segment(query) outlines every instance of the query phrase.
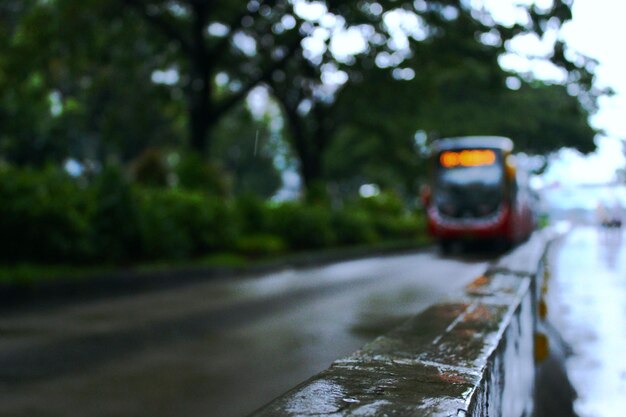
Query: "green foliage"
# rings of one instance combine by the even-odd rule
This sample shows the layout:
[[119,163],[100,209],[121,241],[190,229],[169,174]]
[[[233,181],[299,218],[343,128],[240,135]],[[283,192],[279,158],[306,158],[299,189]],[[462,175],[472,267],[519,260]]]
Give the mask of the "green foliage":
[[247,194],[240,197],[236,200],[235,207],[236,212],[241,224],[242,231],[247,234],[267,234],[271,230],[272,220],[272,207],[269,206],[267,202],[257,197],[256,195]]
[[537,226],[539,229],[543,229],[550,225],[550,219],[548,214],[546,213],[541,213],[538,218],[537,222]]
[[30,169],[20,170],[0,165],[0,233],[3,237],[0,244],[0,258],[6,262],[27,261],[49,262],[61,259],[73,261],[83,261],[91,252],[88,233],[88,200],[85,192],[66,174],[53,168],[37,171]]
[[329,196],[326,183],[319,178],[315,179],[311,177],[306,185],[305,201],[309,204],[318,205],[329,205]]
[[416,114],[416,119],[431,138],[486,134],[508,136],[514,140],[516,151],[538,154],[545,154],[559,149],[565,146],[574,148],[585,153],[595,150],[594,138],[597,132],[589,125],[589,113],[582,105],[578,98],[569,94],[566,85],[552,85],[539,82],[528,83],[518,80],[521,87],[517,90],[490,90],[471,80],[460,78],[458,82],[447,85],[438,99],[431,102],[429,106]]
[[332,227],[332,217],[329,210],[321,206],[310,206],[292,202],[288,202],[280,205],[273,210],[270,231],[284,239],[289,248],[296,250],[311,249],[320,248],[332,245],[335,241],[335,233]]
[[139,216],[142,240],[143,256],[148,259],[182,259],[196,257],[202,254],[216,250],[226,250],[232,248],[238,236],[237,224],[234,220],[229,207],[220,200],[210,197],[205,193],[175,189],[163,190],[147,189],[138,191],[139,197]]
[[249,257],[271,256],[283,253],[286,249],[284,241],[278,236],[267,234],[255,234],[251,235],[242,236],[236,244],[237,251]]
[[184,217],[190,214],[198,218],[197,210],[198,206],[197,202],[186,198],[180,199],[178,195],[173,195],[169,192],[152,190],[148,191],[142,190],[139,196],[139,203],[142,256],[147,259],[183,259],[191,256],[194,251],[191,233],[187,225],[191,219]]
[[281,184],[280,174],[274,165],[274,155],[271,141],[273,140],[268,124],[269,120],[254,120],[248,109],[243,106],[239,106],[226,116],[214,130],[214,141],[211,151],[211,155],[222,163],[224,170],[232,179],[232,187],[235,195],[254,194],[261,198],[270,198],[277,191]]
[[493,129],[497,134],[501,133],[515,139],[516,148],[521,151],[538,154],[544,154],[555,151],[564,146],[574,148],[584,153],[592,152],[595,148],[594,138],[598,132],[589,125],[589,113],[575,96],[569,94],[566,87],[561,85],[548,85],[540,83],[523,84],[519,90],[511,91],[503,98],[501,107],[507,109],[506,113],[495,119],[497,128]]
[[344,245],[373,244],[379,240],[370,215],[365,210],[355,207],[338,210],[333,212],[332,221],[333,229],[336,235],[337,243]]
[[[284,248],[303,249],[414,236],[423,219],[406,211],[404,201],[391,194],[345,203],[366,182],[411,197],[424,170],[415,142],[415,132],[422,129],[429,138],[474,134],[501,134],[514,138],[518,150],[543,153],[568,145],[585,152],[592,150],[594,132],[587,119],[600,92],[593,87],[593,60],[575,56],[558,41],[550,58],[568,73],[566,86],[523,81],[518,91],[506,87],[516,75],[504,72],[497,63],[509,39],[519,33],[543,34],[547,27],[554,30],[571,18],[571,1],[559,0],[547,8],[530,7],[528,25],[508,27],[495,23],[465,0],[434,1],[380,0],[376,6],[345,0],[326,2],[327,9],[341,20],[371,33],[363,52],[343,60],[333,56],[330,48],[318,57],[301,48],[304,38],[319,30],[322,21],[306,21],[292,10],[298,2],[283,0],[267,2],[128,0],[3,0],[0,4],[0,159],[21,166],[61,165],[69,157],[96,168],[118,160],[120,169],[107,168],[86,188],[59,171],[15,171],[15,182],[3,170],[0,208],[2,231],[16,244],[6,243],[6,259],[130,261],[141,258],[185,258],[236,246],[248,254],[273,253]],[[222,200],[246,193],[269,199],[280,185],[275,136],[281,122],[304,181],[306,204],[288,203],[273,207],[261,200],[243,199],[234,207]],[[396,10],[416,14],[424,33],[406,34],[407,49],[398,51],[384,19]],[[256,120],[244,104],[248,93],[259,84],[267,88],[283,114],[271,120]],[[178,165],[158,154],[155,148],[180,150]],[[323,80],[344,77],[346,82],[331,86]],[[123,172],[132,171],[136,184],[130,186]],[[247,36],[247,42],[238,42],[236,36]],[[481,41],[487,33],[495,42]],[[331,210],[331,202],[345,208]],[[221,35],[213,29],[227,27]]]
[[386,217],[398,217],[404,215],[406,211],[405,205],[400,197],[395,192],[386,191],[371,197],[360,198],[360,199],[356,201],[356,205],[363,208],[365,210],[373,217],[385,218]]
[[179,186],[186,189],[203,191],[222,196],[227,196],[230,192],[231,187],[229,177],[214,163],[210,163],[206,161],[196,152],[182,153],[175,168],[175,172]]
[[353,202],[339,209],[296,202],[273,204],[252,195],[244,196],[231,202],[203,191],[131,184],[118,166],[108,166],[96,176],[92,185],[84,185],[84,179],[71,177],[64,172],[50,167],[44,170],[20,169],[3,165],[0,170],[0,233],[6,237],[0,244],[0,260],[7,263],[31,262],[53,264],[58,263],[118,265],[149,261],[201,259],[216,253],[233,252],[249,257],[271,256],[290,251],[326,248],[338,245],[357,245],[377,243],[384,239],[412,239],[423,232],[422,220],[406,211],[399,198],[390,193]]
[[259,256],[274,255],[283,252],[288,249],[285,237],[279,233],[284,228],[275,226],[278,221],[276,211],[281,209],[270,205],[265,201],[253,194],[247,194],[237,198],[235,208],[237,217],[240,223],[242,235],[237,243],[237,250],[249,256]]
[[141,235],[139,225],[139,211],[130,184],[120,169],[114,166],[109,166],[100,174],[95,183],[93,191],[93,201],[94,205],[91,222],[92,239],[95,245],[95,258],[102,260],[111,260],[115,262],[128,262],[139,257],[140,253]]
[[[135,158],[145,147],[173,143],[181,132],[178,121],[185,105],[179,100],[175,100],[163,86],[154,84],[151,79],[153,71],[160,68],[171,53],[165,44],[149,38],[146,25],[132,14],[120,12],[120,7],[113,2],[97,0],[59,0],[52,2],[33,2],[27,7],[15,5],[7,7],[14,12],[11,28],[0,41],[5,48],[2,52],[4,59],[0,61],[0,147],[6,159],[21,165],[40,165],[48,161],[61,161],[68,157],[82,160],[86,158],[104,163],[111,154],[123,162]],[[10,3],[19,3],[13,0],[5,0]]]
[[132,164],[133,178],[135,182],[145,185],[161,187],[167,185],[169,171],[163,154],[159,149],[153,148],[147,148],[142,153]]
[[417,213],[413,214],[408,214],[402,215],[402,216],[387,218],[380,218],[376,223],[377,230],[383,238],[392,239],[416,239],[424,232],[425,222],[423,216]]
[[360,199],[351,204],[361,209],[371,218],[372,225],[377,235],[384,239],[410,239],[418,237],[424,230],[424,224],[421,214],[415,213],[408,211],[405,204],[402,200],[399,195],[393,192],[387,191],[374,196]]
[[[127,164],[150,147],[191,148],[212,163],[184,161],[179,175],[182,186],[222,195],[253,193],[269,198],[281,183],[273,162],[276,150],[270,142],[279,120],[254,120],[243,104],[255,85],[268,86],[283,113],[285,136],[298,160],[308,199],[315,204],[327,204],[324,193],[328,187],[354,193],[360,184],[372,182],[411,195],[424,168],[415,150],[414,133],[420,128],[431,138],[461,134],[507,134],[518,140],[520,150],[545,153],[565,144],[586,152],[594,147],[587,117],[601,91],[593,87],[593,60],[577,55],[557,41],[550,59],[567,73],[566,86],[523,85],[519,91],[508,90],[505,81],[510,75],[497,64],[508,40],[519,33],[543,34],[546,29],[556,30],[571,17],[571,2],[560,0],[545,8],[528,7],[530,21],[524,26],[507,27],[494,22],[465,0],[415,2],[408,0],[380,0],[374,8],[363,2],[327,1],[327,10],[349,25],[364,25],[371,34],[362,53],[339,59],[328,50],[318,57],[301,47],[303,39],[316,31],[322,21],[306,21],[293,11],[296,2],[281,0],[261,4],[229,1],[95,0],[4,0],[0,6],[0,153],[3,159],[22,165],[41,166],[49,162],[62,163],[67,157],[101,166],[111,159]],[[406,33],[406,48],[399,51],[384,17],[399,11],[415,14],[425,32]],[[153,165],[137,177],[141,183],[161,184],[165,181]],[[344,74],[346,82],[331,86],[325,81]],[[250,49],[235,37],[246,34]],[[213,30],[221,24],[226,29],[220,34]],[[579,96],[567,96],[567,87]]]
[[233,249],[239,238],[239,223],[236,212],[228,203],[202,192],[176,189],[133,188],[118,167],[108,167],[96,177],[95,182],[91,188],[81,187],[77,181],[63,172],[50,168],[43,170],[19,169],[3,166],[0,170],[0,231],[5,238],[0,245],[0,259],[9,262],[25,261],[46,262],[86,262],[90,261],[124,263],[135,262],[140,259],[187,259],[215,251]]
[[[561,43],[556,44],[550,59],[568,73],[567,88],[581,93],[571,99],[586,104],[582,112],[567,111],[565,120],[542,110],[561,107],[562,98],[547,97],[540,92],[529,102],[522,98],[523,92],[511,92],[505,83],[509,74],[500,67],[499,60],[511,38],[522,33],[542,36],[547,26],[556,31],[571,15],[571,2],[559,1],[545,10],[529,6],[530,21],[524,26],[507,27],[487,18],[488,12],[475,10],[468,2],[457,0],[417,2],[397,0],[377,2],[384,12],[375,13],[363,3],[343,1],[328,3],[329,11],[343,17],[349,25],[366,25],[377,36],[370,36],[364,52],[349,59],[337,59],[328,53],[317,59],[311,59],[304,54],[291,61],[286,75],[270,81],[273,92],[283,107],[288,127],[287,137],[300,161],[300,171],[307,188],[317,180],[331,181],[333,187],[353,192],[361,183],[376,183],[386,188],[394,187],[407,196],[413,193],[424,170],[415,145],[415,132],[422,129],[432,139],[448,135],[490,134],[517,134],[521,135],[519,150],[546,153],[560,146],[572,146],[584,151],[593,146],[593,134],[586,119],[601,92],[593,87],[593,62],[564,49]],[[388,12],[399,11],[417,14],[425,33],[406,37],[407,49],[398,51],[384,21]],[[323,80],[326,68],[335,65],[347,74],[346,81],[330,94]],[[526,129],[510,130],[514,118],[524,121]],[[534,124],[548,129],[548,139],[532,129]],[[553,126],[558,124],[565,124],[562,135]],[[537,106],[542,100],[538,95],[548,99],[544,106]],[[575,137],[570,136],[575,127],[581,127]],[[567,86],[557,86],[565,92]]]
[[[202,250],[207,251],[232,250],[234,247],[240,235],[240,221],[231,203],[227,202],[222,199],[210,196],[206,196],[203,209],[204,213],[202,217],[205,220],[192,225],[201,229],[199,233],[202,233]],[[205,226],[209,230],[202,230]]]

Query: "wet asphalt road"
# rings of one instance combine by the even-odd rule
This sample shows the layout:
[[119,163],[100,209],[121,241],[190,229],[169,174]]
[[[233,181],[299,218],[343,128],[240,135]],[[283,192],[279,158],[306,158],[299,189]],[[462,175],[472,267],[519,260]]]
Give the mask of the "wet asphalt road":
[[287,270],[258,277],[216,280],[175,289],[10,314],[0,318],[0,416],[73,416],[199,416],[242,417],[312,375],[326,368],[333,360],[351,353],[365,343],[469,282],[485,270],[488,255],[444,259],[433,250],[413,254],[355,260],[302,270]]

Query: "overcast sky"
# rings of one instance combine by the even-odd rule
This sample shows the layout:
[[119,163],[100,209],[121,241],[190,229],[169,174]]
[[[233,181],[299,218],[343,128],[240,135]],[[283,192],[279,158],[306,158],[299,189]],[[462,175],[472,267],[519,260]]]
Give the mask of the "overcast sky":
[[546,175],[548,181],[557,180],[563,182],[600,182],[613,180],[615,170],[622,167],[625,162],[619,139],[626,138],[626,56],[623,43],[626,38],[626,25],[624,21],[626,2],[619,0],[574,0],[573,20],[565,25],[560,35],[572,49],[598,60],[599,64],[596,72],[600,86],[614,88],[616,96],[601,98],[600,103],[600,111],[590,119],[593,126],[606,131],[606,137],[597,138],[598,151],[585,159],[573,152],[565,151],[559,154],[559,161],[555,162]]

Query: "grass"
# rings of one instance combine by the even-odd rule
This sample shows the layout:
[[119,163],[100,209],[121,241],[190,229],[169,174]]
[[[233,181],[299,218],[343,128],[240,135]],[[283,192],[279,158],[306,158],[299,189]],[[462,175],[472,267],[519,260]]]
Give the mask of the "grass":
[[142,263],[125,267],[110,265],[81,266],[60,264],[32,264],[26,263],[14,265],[0,265],[0,285],[7,285],[30,286],[40,283],[55,281],[85,281],[105,274],[123,270],[144,273],[156,272],[191,267],[244,267],[250,263],[242,256],[232,253],[216,253],[195,260],[177,261],[162,261],[147,263]]
[[42,282],[60,280],[83,280],[102,273],[114,271],[116,269],[109,266],[86,266],[27,264],[8,265],[0,265],[0,284],[16,285],[27,286]]
[[288,263],[301,260],[321,261],[344,257],[356,257],[365,255],[369,252],[389,252],[421,247],[428,245],[432,241],[425,236],[416,239],[389,241],[373,245],[363,245],[327,248],[315,251],[299,252],[290,252],[265,256],[247,257],[239,254],[225,252],[212,254],[192,260],[176,261],[163,261],[144,263],[123,267],[112,265],[78,266],[74,265],[54,264],[47,265],[26,263],[13,265],[0,265],[0,285],[17,286],[34,286],[41,283],[57,281],[83,281],[118,271],[135,271],[141,273],[147,273],[189,268],[243,268],[271,264]]
[[166,260],[154,262],[138,264],[131,269],[141,272],[151,272],[167,270],[176,268],[199,267],[244,267],[249,264],[250,261],[243,256],[235,253],[224,252],[207,255],[193,260],[167,261]]

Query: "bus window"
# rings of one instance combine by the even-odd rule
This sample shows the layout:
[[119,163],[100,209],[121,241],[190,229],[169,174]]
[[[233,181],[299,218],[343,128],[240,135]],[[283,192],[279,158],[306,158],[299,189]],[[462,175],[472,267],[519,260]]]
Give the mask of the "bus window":
[[464,150],[457,152],[442,152],[436,172],[434,201],[439,211],[446,216],[456,218],[478,218],[488,216],[495,213],[503,200],[504,168],[499,154],[493,150]]

